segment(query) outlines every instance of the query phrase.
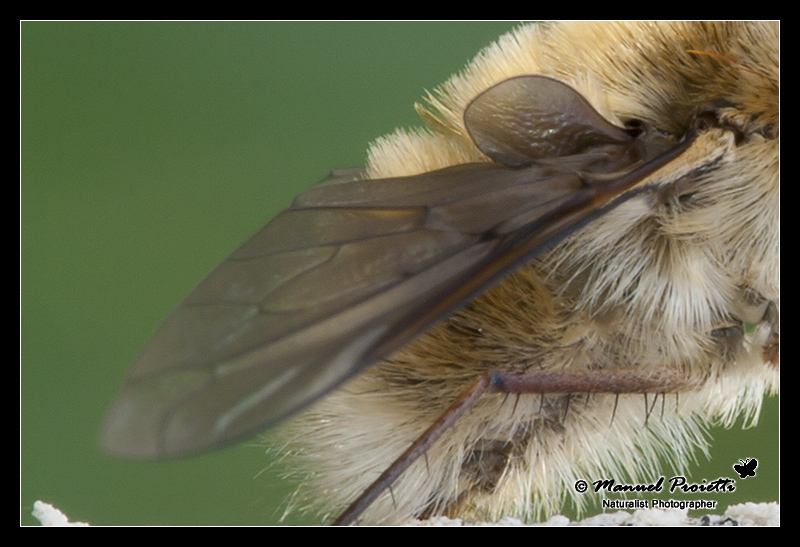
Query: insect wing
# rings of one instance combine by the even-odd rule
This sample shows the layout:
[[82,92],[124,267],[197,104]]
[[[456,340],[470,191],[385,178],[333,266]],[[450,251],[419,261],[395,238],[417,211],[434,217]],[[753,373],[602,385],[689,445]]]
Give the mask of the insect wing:
[[[566,155],[560,159],[532,157],[525,167],[519,157],[527,153],[516,136],[495,163],[468,164],[408,177],[372,180],[339,174],[303,194],[214,270],[165,321],[136,360],[105,422],[102,443],[107,452],[132,457],[166,457],[220,446],[263,429],[306,406],[353,375],[405,345],[437,321],[485,290],[500,278],[625,197],[638,182],[682,152],[682,146],[644,143],[625,135],[594,113],[603,123],[584,115],[600,137],[586,137],[586,127],[580,128],[579,146],[555,144]],[[548,87],[535,109],[524,103],[532,88],[552,85],[549,78],[512,78],[496,87],[525,85],[529,92],[513,95],[522,108],[539,113],[564,106],[552,96],[578,93],[561,83],[558,94]],[[466,125],[476,134],[502,135],[503,130],[519,135],[537,128],[531,117],[524,117],[525,127],[515,128],[513,118],[503,118],[501,128],[492,128],[491,115],[467,111]],[[546,138],[576,142],[568,124]],[[497,98],[479,96],[474,105]]]
[[608,122],[579,94],[562,82],[544,76],[522,76],[509,79],[488,89],[471,103],[465,111],[465,124],[476,145],[489,157],[505,165],[513,167],[528,165],[533,159],[561,158],[595,149],[604,144],[624,145],[630,142],[631,136],[623,130]]

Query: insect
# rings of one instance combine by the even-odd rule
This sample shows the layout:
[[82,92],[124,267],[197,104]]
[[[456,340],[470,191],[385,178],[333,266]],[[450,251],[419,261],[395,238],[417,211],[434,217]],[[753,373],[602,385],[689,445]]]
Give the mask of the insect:
[[740,478],[754,477],[756,473],[755,474],[755,469],[758,464],[757,459],[754,458],[746,460],[740,460],[741,464],[742,465],[736,464],[733,466],[734,470],[739,474]]
[[[775,23],[578,23],[525,26],[499,40],[417,107],[429,129],[396,132],[374,143],[366,170],[341,170],[303,194],[217,268],[161,326],[135,362],[104,426],[103,443],[108,452],[133,457],[168,457],[214,448],[256,433],[304,410],[283,432],[314,473],[298,499],[322,500],[324,512],[342,509],[355,499],[366,499],[342,522],[394,523],[439,514],[479,519],[510,515],[536,519],[555,513],[565,498],[584,504],[571,486],[584,477],[644,480],[664,455],[676,468],[685,468],[697,450],[705,449],[704,424],[756,418],[765,393],[778,392],[779,222],[779,27]],[[417,446],[414,458],[392,463],[411,447]],[[378,479],[387,468],[398,476]]]

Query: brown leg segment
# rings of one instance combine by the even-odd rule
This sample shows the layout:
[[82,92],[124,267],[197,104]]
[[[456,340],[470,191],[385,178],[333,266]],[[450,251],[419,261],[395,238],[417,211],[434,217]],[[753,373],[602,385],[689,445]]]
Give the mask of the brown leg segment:
[[389,488],[400,475],[415,461],[485,393],[506,393],[513,394],[536,393],[544,394],[565,393],[600,393],[619,394],[676,393],[693,387],[685,376],[681,377],[676,373],[658,373],[632,368],[628,369],[601,369],[575,373],[558,372],[550,373],[529,373],[487,372],[465,389],[462,393],[412,445],[385,470],[336,520],[332,525],[348,525],[354,522],[385,489]]

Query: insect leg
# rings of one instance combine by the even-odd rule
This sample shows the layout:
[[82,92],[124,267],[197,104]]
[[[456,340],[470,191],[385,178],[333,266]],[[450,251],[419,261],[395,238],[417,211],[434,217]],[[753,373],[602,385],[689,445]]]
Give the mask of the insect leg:
[[333,525],[348,525],[355,521],[363,511],[415,461],[462,415],[468,410],[487,389],[490,384],[490,374],[484,374],[466,389],[414,443],[396,460],[334,521]]
[[558,372],[550,373],[530,373],[488,372],[482,375],[467,388],[411,446],[399,457],[334,521],[333,525],[348,525],[354,522],[384,490],[388,488],[415,461],[485,393],[503,393],[510,394],[537,393],[541,394],[550,393],[609,393],[618,395],[622,393],[675,392],[691,388],[692,384],[684,377],[664,372],[654,373],[640,369],[601,369],[575,373]]

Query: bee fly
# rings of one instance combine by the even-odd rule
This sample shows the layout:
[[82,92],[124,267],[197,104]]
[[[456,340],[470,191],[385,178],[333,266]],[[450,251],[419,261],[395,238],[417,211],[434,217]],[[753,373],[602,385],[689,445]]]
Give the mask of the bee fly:
[[764,396],[779,389],[779,26],[775,23],[724,22],[594,23],[526,25],[503,37],[417,106],[427,129],[400,130],[373,143],[365,170],[341,170],[300,196],[212,272],[169,317],[137,358],[105,423],[102,444],[109,453],[138,458],[162,458],[212,449],[254,434],[300,412],[283,433],[312,474],[297,500],[313,500],[324,513],[346,509],[338,522],[392,523],[439,514],[482,520],[506,515],[532,519],[553,515],[568,498],[580,508],[588,498],[573,491],[575,480],[592,477],[645,482],[664,455],[672,466],[686,469],[695,452],[707,448],[704,425],[756,419]]

